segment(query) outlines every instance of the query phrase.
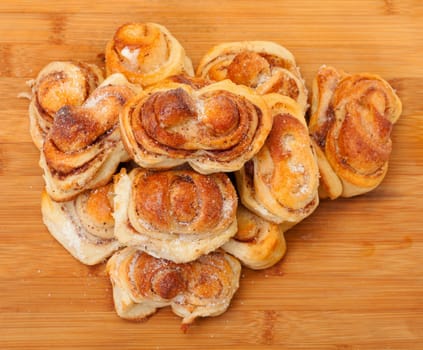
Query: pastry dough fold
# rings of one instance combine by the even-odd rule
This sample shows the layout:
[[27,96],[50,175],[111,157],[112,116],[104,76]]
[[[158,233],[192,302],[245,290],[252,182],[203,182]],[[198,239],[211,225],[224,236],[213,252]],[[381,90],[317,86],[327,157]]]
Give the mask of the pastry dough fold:
[[312,147],[304,117],[300,106],[291,98],[277,94],[269,94],[264,96],[272,111],[274,121],[272,129],[264,145],[254,158],[245,165],[240,171],[236,173],[237,185],[242,203],[253,212],[267,220],[280,224],[284,223],[286,228],[295,224],[311,214],[319,203],[318,193],[319,175],[317,163],[314,151]]
[[232,42],[219,44],[211,49],[201,60],[197,70],[197,75],[206,78],[216,81],[220,81],[228,78],[237,84],[242,84],[255,89],[259,94],[278,93],[293,98],[302,108],[304,113],[308,106],[307,102],[308,94],[304,81],[292,53],[282,46],[273,42],[265,41],[246,41],[242,42]]
[[224,171],[228,172],[237,170],[261,148],[271,128],[272,118],[262,97],[245,87],[236,85],[227,80],[197,89],[195,84],[168,82],[146,90],[127,103],[121,117],[121,133],[126,149],[136,163],[145,168],[171,168],[187,162],[197,171],[204,174]]
[[312,113],[309,124],[310,133],[316,146],[321,176],[321,197],[328,197],[334,199],[340,196],[349,197],[361,194],[372,190],[380,184],[387,172],[389,158],[392,148],[390,136],[393,126],[400,116],[402,109],[402,104],[392,88],[387,82],[377,75],[365,73],[361,74],[348,74],[332,67],[322,66],[318,72],[313,83]]
[[183,73],[190,75],[194,74],[191,61],[186,55],[183,47],[169,31],[168,29],[161,25],[154,23],[128,23],[118,28],[113,37],[108,43],[106,47],[106,66],[107,74],[120,73],[124,74],[130,82],[139,84],[145,87],[151,85],[155,84],[173,75]]
[[141,320],[154,313],[159,308],[170,306],[175,314],[183,318],[182,322],[185,326],[190,324],[198,317],[218,316],[226,311],[239,285],[241,267],[239,262],[231,256],[222,252],[215,252],[202,256],[191,263],[177,264],[168,260],[155,258],[142,251],[132,247],[128,247],[112,255],[107,264],[107,269],[113,288],[113,295],[116,312],[122,318],[133,320]]
[[128,176],[124,170],[115,178],[115,235],[123,245],[136,246],[153,256],[170,260],[178,263],[191,261],[218,248],[226,242],[236,233],[237,227],[236,215],[237,201],[236,191],[226,174],[220,173],[209,175],[202,175],[190,170],[176,170],[157,172],[136,168]]
[[44,177],[48,194],[56,201],[68,201],[85,190],[101,186],[110,180],[120,162],[128,160],[128,156],[121,141],[119,126],[119,114],[126,101],[134,95],[139,88],[131,84],[120,74],[115,74],[106,79],[90,96],[80,107],[70,106],[64,106],[57,112],[52,126],[46,137],[40,159],[40,165],[44,171]]
[[119,248],[120,244],[114,237],[114,220],[112,214],[113,207],[112,200],[112,184],[110,183],[97,189],[87,191],[78,195],[75,199],[65,202],[56,202],[50,198],[46,191],[43,191],[41,205],[43,220],[51,235],[59,241],[69,253],[82,263],[89,265],[93,265],[103,261]]
[[37,77],[32,83],[32,95],[29,107],[30,131],[34,143],[41,151],[45,137],[53,123],[54,117],[58,110],[65,105],[72,106],[80,106],[103,80],[103,75],[100,69],[96,65],[79,62],[56,61],[48,64],[40,71]]
[[227,252],[239,259],[243,265],[255,270],[265,269],[270,267],[277,263],[284,255],[286,251],[286,244],[281,225],[276,224],[266,220],[256,215],[240,204],[237,213],[238,230],[235,236],[228,241],[222,248]]

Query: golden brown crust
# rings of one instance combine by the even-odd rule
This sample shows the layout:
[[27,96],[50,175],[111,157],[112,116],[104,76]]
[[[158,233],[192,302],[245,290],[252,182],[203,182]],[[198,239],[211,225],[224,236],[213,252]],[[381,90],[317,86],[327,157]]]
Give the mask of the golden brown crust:
[[239,42],[223,43],[212,48],[201,60],[196,75],[216,81],[220,81],[228,78],[237,84],[242,84],[255,89],[259,94],[278,93],[290,97],[298,102],[305,112],[308,107],[307,100],[308,93],[303,79],[296,64],[294,56],[285,48],[273,42],[263,41],[247,41]]
[[42,209],[43,221],[53,237],[57,239],[69,253],[82,263],[89,265],[93,265],[103,261],[119,248],[120,244],[114,237],[114,222],[112,214],[113,209],[111,201],[112,184],[111,183],[97,189],[84,192],[79,195],[73,200],[59,203],[52,200],[45,190],[42,192]]
[[111,178],[118,165],[122,161],[129,160],[121,141],[118,124],[119,120],[118,116],[125,102],[134,95],[137,88],[129,84],[122,75],[113,75],[104,81],[89,97],[82,106],[64,106],[57,112],[52,126],[46,137],[41,155],[40,164],[44,171],[44,177],[46,181],[46,190],[53,199],[59,201],[68,201],[85,190],[97,187],[107,183]]
[[66,105],[71,106],[80,106],[103,80],[103,75],[100,69],[96,65],[79,62],[51,62],[41,70],[32,85],[32,96],[29,108],[30,126],[30,131],[34,144],[41,150],[45,137],[52,125],[55,115],[60,108]]
[[243,265],[256,270],[265,269],[274,265],[283,257],[286,251],[286,244],[283,232],[281,226],[266,220],[256,215],[240,204],[237,211],[238,230],[236,235],[227,242],[222,248],[227,252],[239,259]]
[[179,263],[193,260],[221,246],[235,234],[237,229],[236,218],[237,198],[235,190],[228,177],[222,173],[207,175],[202,175],[190,170],[178,170],[158,172],[149,171],[138,168],[131,171],[128,177],[124,171],[116,177],[115,192],[115,204],[116,237],[125,245],[137,246],[154,256],[171,260]]
[[135,248],[128,247],[112,256],[107,265],[107,271],[112,282],[115,307],[117,312],[120,317],[132,320],[140,320],[156,312],[157,308],[171,306],[174,313],[183,318],[183,324],[190,324],[198,317],[216,316],[226,311],[234,294],[238,288],[241,268],[239,262],[234,258],[222,252],[214,252],[210,254],[201,256],[198,260],[189,263],[177,264],[167,260],[155,258]]
[[294,224],[300,221],[312,213],[318,205],[318,192],[319,176],[316,158],[314,152],[301,108],[296,102],[288,97],[277,94],[269,94],[264,97],[271,108],[274,119],[273,127],[264,145],[254,158],[245,165],[243,169],[236,173],[237,185],[241,200],[245,206],[264,219],[280,224],[286,222]]
[[222,171],[233,171],[238,169],[260,149],[271,128],[272,118],[263,99],[248,88],[236,85],[228,80],[208,85],[198,90],[187,84],[168,82],[141,93],[127,104],[121,116],[121,128],[122,138],[129,154],[141,166],[149,168],[170,168],[187,162],[196,170],[204,174]]
[[319,165],[323,174],[321,181],[327,195],[333,199],[338,196],[349,197],[370,191],[379,185],[385,176],[392,147],[390,136],[393,125],[400,116],[402,108],[400,100],[387,82],[378,76],[366,73],[352,75],[337,71],[335,68],[323,66],[319,71],[314,81],[312,113],[309,125],[311,135],[316,143],[320,147],[319,158]]
[[193,70],[191,61],[186,55],[182,46],[164,26],[154,23],[129,23],[123,25],[117,29],[113,37],[108,43],[106,49],[106,64],[107,74],[120,73],[124,74],[130,82],[137,83],[143,86],[147,86],[155,84],[173,75],[183,73],[193,76]]

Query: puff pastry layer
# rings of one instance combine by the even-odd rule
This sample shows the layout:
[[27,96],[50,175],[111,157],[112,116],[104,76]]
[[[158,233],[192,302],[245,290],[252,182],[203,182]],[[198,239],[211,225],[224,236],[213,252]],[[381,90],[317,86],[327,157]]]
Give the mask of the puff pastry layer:
[[217,316],[226,311],[239,285],[241,265],[235,258],[222,252],[215,252],[205,255],[190,263],[179,264],[163,259],[157,259],[133,247],[128,247],[112,255],[107,264],[107,269],[113,288],[113,295],[116,312],[122,318],[133,320],[140,320],[154,313],[159,308],[171,306],[173,312],[183,318],[182,325],[189,325],[198,317]]
[[190,75],[194,74],[191,61],[186,55],[183,47],[169,31],[168,29],[161,25],[154,23],[128,23],[118,28],[113,37],[108,43],[106,47],[106,66],[107,74],[118,73],[122,73],[132,82],[147,86],[155,84],[173,75],[183,73]]
[[29,108],[30,130],[31,136],[36,147],[41,150],[45,137],[52,125],[56,112],[65,105],[72,106],[80,106],[103,80],[103,76],[101,71],[96,65],[79,62],[56,61],[48,64],[40,71],[36,79],[32,83],[32,96]]
[[235,236],[222,246],[224,250],[239,259],[243,265],[255,270],[265,269],[274,265],[283,257],[286,251],[286,244],[281,225],[276,224],[266,220],[256,215],[240,204],[237,211],[238,230]]
[[318,191],[319,175],[316,157],[311,142],[301,107],[291,98],[277,94],[267,94],[265,98],[272,111],[274,120],[272,129],[264,145],[257,155],[243,167],[240,171],[236,173],[237,185],[242,203],[253,212],[267,220],[280,224],[284,223],[291,226],[300,221],[312,213],[319,203]]
[[136,167],[128,176],[124,170],[115,179],[115,220],[116,224],[115,235],[123,245],[137,246],[153,256],[168,259],[178,263],[191,261],[218,248],[226,242],[236,233],[237,227],[236,216],[237,198],[235,189],[227,176],[223,173],[208,175],[202,175],[190,170],[174,170],[158,172],[149,171]]
[[119,114],[125,102],[135,94],[137,87],[127,82],[123,75],[117,73],[107,78],[90,96],[80,107],[64,106],[57,112],[52,126],[46,137],[40,159],[40,165],[43,170],[47,193],[56,201],[68,201],[85,190],[94,188],[109,182],[120,162],[128,160],[128,156],[121,141],[119,126]]
[[171,168],[187,162],[197,171],[204,174],[222,171],[226,172],[238,170],[261,148],[271,128],[272,117],[262,97],[254,93],[254,91],[244,86],[238,86],[228,80],[205,86],[199,89],[188,84],[168,82],[144,91],[129,102],[121,115],[121,133],[126,149],[136,163],[145,168]]
[[81,262],[88,265],[93,265],[103,261],[119,248],[119,243],[114,237],[114,220],[112,214],[113,209],[112,194],[112,184],[110,183],[97,189],[87,191],[79,195],[73,200],[66,202],[56,202],[50,198],[46,191],[43,191],[41,205],[43,220],[52,236],[56,238],[72,256]]
[[278,93],[293,98],[305,111],[308,106],[307,102],[308,94],[304,81],[296,64],[295,59],[291,52],[282,46],[273,42],[265,41],[246,41],[244,42],[231,42],[218,45],[212,48],[201,60],[197,70],[197,75],[206,78],[216,81],[220,81],[224,79],[229,79],[238,84],[242,84],[255,89],[259,94]]
[[321,177],[321,183],[320,196],[334,199],[340,196],[349,197],[368,192],[377,187],[382,181],[386,174],[388,167],[388,162],[392,147],[390,136],[393,126],[400,116],[402,109],[401,101],[387,82],[377,75],[365,73],[361,74],[348,74],[332,67],[322,66],[318,72],[313,83],[312,112],[309,125],[311,135],[316,147]]

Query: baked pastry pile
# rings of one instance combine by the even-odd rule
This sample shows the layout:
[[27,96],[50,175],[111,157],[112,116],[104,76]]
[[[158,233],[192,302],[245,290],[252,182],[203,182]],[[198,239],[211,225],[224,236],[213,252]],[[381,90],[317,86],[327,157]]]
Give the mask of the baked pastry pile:
[[162,307],[169,306],[182,318],[185,327],[199,317],[219,315],[227,309],[239,285],[241,265],[253,269],[265,269],[279,262],[286,252],[284,232],[312,214],[319,204],[319,198],[349,197],[370,191],[379,185],[386,173],[392,145],[390,138],[392,127],[401,114],[401,102],[388,83],[376,75],[366,74],[351,75],[331,67],[321,67],[313,84],[310,117],[307,125],[308,91],[292,53],[276,43],[261,41],[225,43],[215,46],[201,60],[195,76],[191,61],[182,46],[164,26],[153,23],[131,23],[121,26],[107,44],[104,69],[92,64],[77,62],[52,62],[42,69],[32,84],[32,95],[29,107],[30,131],[35,145],[40,151],[40,165],[44,173],[45,186],[41,201],[43,221],[52,235],[81,263],[92,265],[108,260],[106,269],[112,283],[115,308],[120,317],[133,320],[143,319]]

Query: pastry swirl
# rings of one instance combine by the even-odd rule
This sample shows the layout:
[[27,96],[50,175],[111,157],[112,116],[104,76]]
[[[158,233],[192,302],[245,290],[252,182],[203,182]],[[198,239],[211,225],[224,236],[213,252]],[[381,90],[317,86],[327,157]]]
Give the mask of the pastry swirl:
[[276,224],[266,220],[256,215],[240,204],[237,211],[238,230],[235,236],[222,246],[224,250],[239,259],[243,265],[255,270],[265,269],[270,267],[277,263],[284,255],[286,251],[286,244],[281,225]]
[[183,73],[190,75],[194,75],[192,64],[190,59],[186,56],[184,48],[164,26],[153,23],[128,23],[118,28],[113,37],[108,43],[106,47],[106,65],[107,75],[115,73],[121,73],[125,75],[130,82],[139,84],[145,87],[151,85],[155,84],[173,75]]
[[58,110],[65,105],[72,106],[80,106],[103,80],[103,75],[100,69],[94,64],[88,64],[81,62],[66,62],[56,61],[48,64],[41,70],[32,85],[32,95],[29,107],[30,129],[31,136],[36,147],[41,150],[45,137],[53,123],[54,117]]
[[236,233],[237,227],[236,215],[237,201],[236,191],[226,174],[220,173],[209,175],[202,175],[190,170],[175,170],[156,172],[135,168],[128,176],[124,170],[115,178],[115,216],[116,226],[115,235],[123,245],[136,246],[153,256],[170,260],[178,263],[191,261],[218,248],[226,242]]
[[246,41],[244,42],[233,42],[220,44],[212,48],[201,60],[197,70],[197,75],[206,78],[216,81],[220,81],[228,78],[237,84],[242,84],[255,89],[259,94],[278,93],[292,98],[298,102],[305,112],[308,106],[307,102],[308,94],[304,81],[296,64],[295,58],[289,50],[273,42],[263,41]]
[[112,255],[107,264],[107,271],[113,287],[113,295],[116,312],[120,317],[131,320],[141,320],[154,313],[159,308],[171,306],[173,312],[183,318],[182,324],[186,326],[190,324],[198,317],[217,316],[226,311],[239,285],[241,266],[237,260],[224,252],[215,252],[202,256],[190,263],[177,264],[168,260],[155,258],[134,247],[128,247]]
[[123,75],[115,74],[106,79],[90,96],[80,107],[70,106],[64,106],[57,112],[52,126],[46,137],[40,159],[40,165],[44,171],[44,177],[46,184],[46,191],[55,201],[68,201],[85,190],[94,188],[106,183],[110,180],[121,161],[128,160],[128,156],[121,141],[119,127],[119,114],[125,102],[135,94],[138,90],[136,86],[129,84]]
[[379,76],[367,73],[351,75],[340,71],[332,67],[322,66],[318,72],[313,84],[312,112],[309,124],[310,133],[316,146],[321,176],[321,183],[320,196],[334,199],[340,196],[349,197],[361,194],[372,190],[380,184],[385,176],[388,168],[388,162],[392,147],[390,136],[393,126],[400,116],[402,109],[401,102],[390,85]]
[[306,124],[301,107],[291,98],[277,94],[267,94],[265,98],[272,111],[274,120],[272,129],[263,147],[252,160],[247,163],[240,171],[236,173],[237,185],[242,203],[255,213],[265,219],[279,224],[284,223],[287,227],[297,223],[312,213],[319,203],[318,193],[319,177],[317,162],[311,143]]
[[114,220],[112,214],[113,209],[112,192],[112,182],[94,190],[89,190],[78,195],[75,199],[65,202],[56,202],[50,198],[46,191],[43,191],[41,205],[43,220],[52,236],[56,238],[71,255],[81,262],[88,265],[93,265],[103,261],[119,248],[119,243],[114,237]]
[[227,80],[205,86],[199,89],[187,84],[168,82],[143,92],[127,103],[121,117],[121,135],[127,150],[133,160],[142,167],[151,168],[171,168],[187,162],[197,171],[204,174],[216,172],[228,172],[237,170],[261,148],[271,128],[272,118],[262,97],[245,87],[236,85]]

